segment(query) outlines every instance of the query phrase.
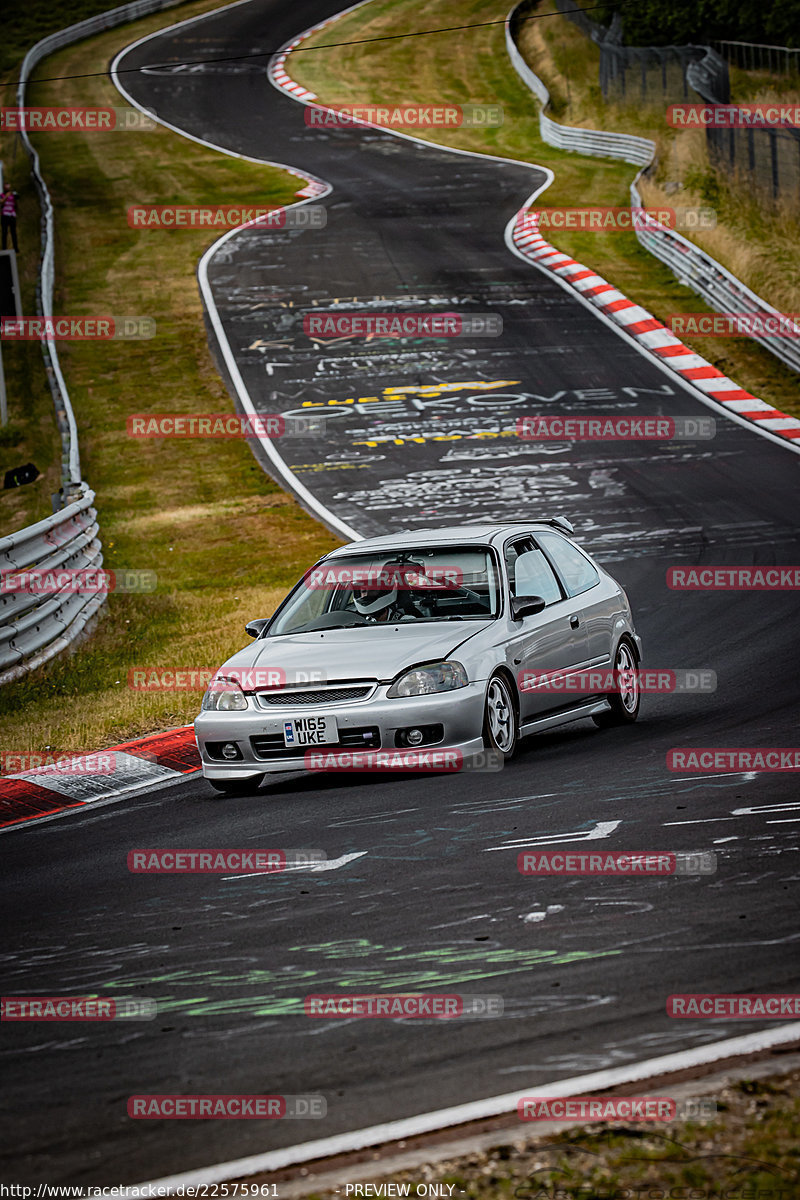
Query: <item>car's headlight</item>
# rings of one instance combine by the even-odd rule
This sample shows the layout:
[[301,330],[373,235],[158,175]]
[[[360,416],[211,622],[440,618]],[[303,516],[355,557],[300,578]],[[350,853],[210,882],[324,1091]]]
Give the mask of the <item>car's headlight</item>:
[[443,661],[414,668],[403,675],[390,687],[387,696],[392,698],[425,695],[453,690],[466,686],[468,682],[467,672],[461,663],[453,661]]
[[238,683],[234,680],[222,679],[213,680],[208,690],[204,694],[201,705],[203,711],[213,710],[220,711],[239,711],[247,709],[247,699]]

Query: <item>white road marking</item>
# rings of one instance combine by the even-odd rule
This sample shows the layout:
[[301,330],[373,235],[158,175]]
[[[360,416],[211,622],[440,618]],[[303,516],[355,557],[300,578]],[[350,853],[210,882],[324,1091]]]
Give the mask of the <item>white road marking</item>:
[[[261,165],[270,165],[286,171],[295,177],[320,186],[314,195],[284,206],[286,209],[301,206],[322,198],[332,191],[331,185],[304,170],[270,160],[242,154],[192,134],[146,109],[129,93],[120,80],[118,70],[120,62],[124,56],[142,44],[181,27],[200,22],[212,14],[203,13],[150,33],[126,47],[115,56],[110,68],[111,81],[132,106],[180,136],[225,155]],[[212,244],[202,257],[198,266],[198,278],[209,316],[222,354],[241,405],[247,415],[253,417],[257,414],[224,331],[208,279],[208,264],[221,247],[231,238],[243,231],[237,227],[226,232]],[[336,516],[300,481],[274,447],[272,439],[258,437],[260,446],[288,490],[309,506],[329,527],[349,540],[361,540],[364,536]],[[235,0],[215,13],[234,8],[251,0]]]
[[[762,1053],[771,1047],[796,1041],[800,1036],[800,1021],[622,1066],[609,1068],[543,1085],[538,1083],[526,1089],[425,1113],[419,1115],[210,1166],[120,1189],[119,1196],[124,1200],[141,1194],[135,1187],[162,1187],[168,1195],[179,1187],[188,1188],[276,1171],[288,1166],[355,1151],[494,1116],[515,1112],[519,1101],[531,1094],[544,1097],[581,1096],[741,1055]],[[97,1200],[111,1200],[110,1193],[104,1192]]]
[[736,818],[731,815],[726,817],[721,817],[669,822],[663,823],[664,827],[689,825],[720,822],[735,820]]
[[733,815],[753,815],[765,813],[777,813],[785,811],[800,810],[800,802],[796,802],[778,803],[765,805],[740,808],[732,810]]
[[582,841],[589,841],[607,838],[621,823],[620,819],[615,821],[597,822],[594,828],[588,831],[578,831],[571,833],[556,835],[542,835],[525,839],[516,839],[502,845],[484,848],[484,852],[511,849],[518,849],[538,845],[551,845]]
[[346,854],[336,859],[326,860],[305,864],[299,863],[286,866],[282,872],[256,872],[227,876],[223,876],[223,881],[270,874],[276,874],[283,875],[289,872],[321,872],[335,870],[369,853],[365,851]]
[[751,815],[760,815],[768,813],[780,813],[788,811],[798,810],[795,816],[779,821],[769,821],[765,823],[790,823],[800,819],[800,802],[788,802],[756,806],[744,807],[731,810],[732,815],[724,817],[716,817],[664,823],[664,827],[708,823],[735,820],[740,816]]

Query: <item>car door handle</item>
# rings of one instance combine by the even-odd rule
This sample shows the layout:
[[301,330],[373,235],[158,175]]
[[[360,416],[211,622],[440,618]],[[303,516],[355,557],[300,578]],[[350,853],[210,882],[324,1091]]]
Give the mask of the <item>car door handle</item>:
[[572,629],[577,629],[580,623],[579,617],[573,614],[570,618],[570,625]]

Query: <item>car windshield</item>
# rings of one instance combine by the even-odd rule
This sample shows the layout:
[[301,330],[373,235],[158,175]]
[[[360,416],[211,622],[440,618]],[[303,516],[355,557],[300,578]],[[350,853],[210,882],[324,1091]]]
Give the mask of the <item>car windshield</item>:
[[485,547],[456,547],[446,546],[341,556],[325,561],[307,572],[270,624],[265,636],[276,636],[338,628],[441,621],[468,621],[495,618],[499,610],[497,575],[491,552]]

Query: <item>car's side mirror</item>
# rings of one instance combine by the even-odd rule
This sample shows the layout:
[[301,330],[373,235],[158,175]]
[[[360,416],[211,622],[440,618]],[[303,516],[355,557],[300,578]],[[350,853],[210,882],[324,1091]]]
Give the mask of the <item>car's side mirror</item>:
[[512,619],[516,620],[520,620],[529,615],[533,615],[542,611],[546,605],[545,599],[539,596],[526,596],[514,596],[511,601],[511,611]]
[[260,634],[265,626],[268,625],[271,618],[254,619],[245,625],[245,629],[246,633],[253,638],[257,638]]

